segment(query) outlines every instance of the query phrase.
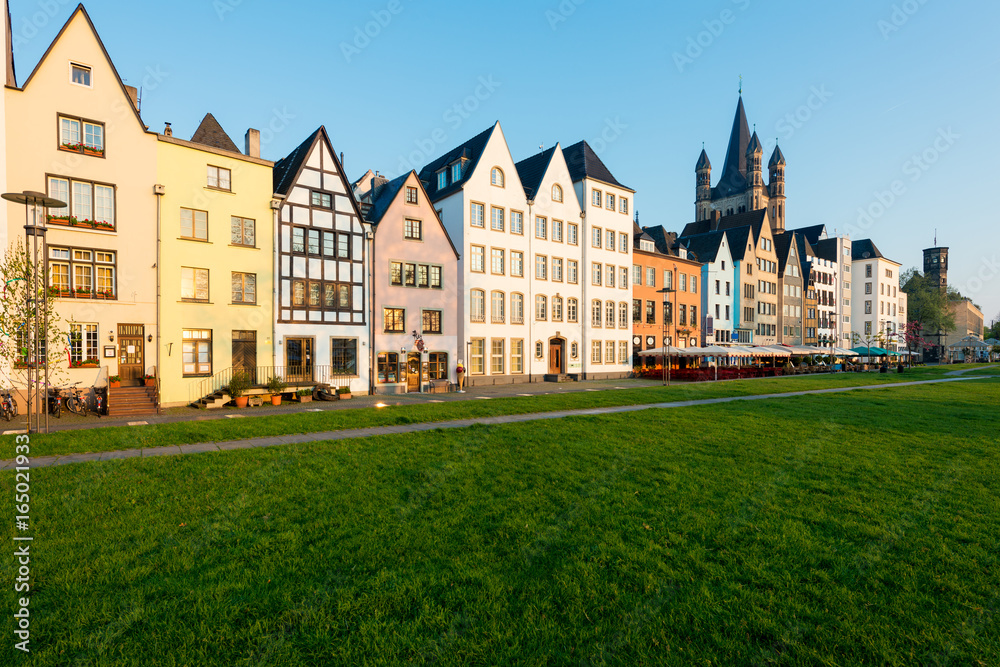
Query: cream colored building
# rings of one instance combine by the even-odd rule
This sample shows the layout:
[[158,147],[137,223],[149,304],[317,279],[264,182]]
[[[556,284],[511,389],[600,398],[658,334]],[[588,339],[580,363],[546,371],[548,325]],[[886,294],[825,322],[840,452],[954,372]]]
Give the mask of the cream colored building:
[[208,113],[189,142],[166,132],[158,137],[158,182],[164,191],[160,202],[161,247],[159,265],[161,269],[161,400],[164,407],[194,403],[227,384],[233,370],[246,371],[254,384],[262,385],[279,372],[273,368],[273,250],[272,163],[260,158],[260,132],[250,129],[245,136],[245,152],[241,152],[212,115]]
[[[85,387],[106,385],[109,376],[120,375],[127,383],[140,384],[144,375],[157,372],[156,335],[156,205],[153,186],[156,182],[156,135],[147,131],[138,112],[136,90],[124,85],[84,8],[79,5],[23,84],[17,87],[11,79],[8,43],[8,84],[4,96],[3,113],[8,191],[40,191],[69,203],[65,209],[49,209],[46,256],[50,288],[58,294],[54,308],[68,327],[64,357],[76,367],[69,370],[69,382],[80,382]],[[24,206],[5,203],[7,242],[24,237]]]

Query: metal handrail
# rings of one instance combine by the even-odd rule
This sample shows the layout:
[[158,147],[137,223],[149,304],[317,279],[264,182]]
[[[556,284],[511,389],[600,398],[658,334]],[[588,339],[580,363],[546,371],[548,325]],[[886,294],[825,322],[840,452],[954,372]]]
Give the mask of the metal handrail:
[[227,387],[230,383],[235,372],[241,370],[249,374],[251,388],[262,388],[267,386],[271,378],[277,378],[287,385],[313,385],[324,384],[335,385],[340,382],[342,386],[350,384],[350,380],[359,376],[332,372],[333,368],[327,365],[303,365],[299,366],[262,366],[249,369],[236,369],[231,367],[217,373],[211,377],[196,381],[189,386],[189,403],[194,403]]

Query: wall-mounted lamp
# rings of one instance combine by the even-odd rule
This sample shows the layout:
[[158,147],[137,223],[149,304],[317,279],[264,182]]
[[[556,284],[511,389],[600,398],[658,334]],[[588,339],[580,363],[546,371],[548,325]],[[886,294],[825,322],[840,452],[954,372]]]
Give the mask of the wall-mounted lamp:
[[109,342],[114,342],[114,334],[113,330],[109,330],[108,334],[108,338]]
[[151,343],[153,340],[153,335],[151,334],[149,334],[147,338],[147,342]]

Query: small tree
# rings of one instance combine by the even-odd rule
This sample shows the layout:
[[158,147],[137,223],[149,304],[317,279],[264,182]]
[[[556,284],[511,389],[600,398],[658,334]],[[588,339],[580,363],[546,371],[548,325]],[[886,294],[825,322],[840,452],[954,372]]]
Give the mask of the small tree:
[[[55,294],[47,288],[44,267],[44,259],[41,254],[32,261],[32,251],[19,239],[7,249],[0,262],[0,277],[3,293],[0,303],[0,368],[9,373],[12,384],[28,389],[29,373],[34,368],[42,372],[48,367],[50,384],[65,376],[65,370],[59,362],[66,353],[66,333],[61,326],[61,321],[54,308]],[[38,280],[38,292],[33,295],[35,272]],[[35,330],[36,313],[39,330]]]

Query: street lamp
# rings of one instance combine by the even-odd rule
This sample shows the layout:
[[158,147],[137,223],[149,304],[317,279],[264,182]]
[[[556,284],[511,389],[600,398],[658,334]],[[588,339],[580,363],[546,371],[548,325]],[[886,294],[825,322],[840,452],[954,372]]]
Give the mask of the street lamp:
[[[668,343],[668,314],[670,323],[673,323],[673,298],[668,302],[668,295],[676,293],[672,287],[666,287],[656,292],[663,295],[663,334],[664,356],[664,377],[663,381],[665,386],[670,386],[670,377],[671,373],[670,362],[670,349]],[[667,307],[669,303],[670,307],[669,312]]]
[[[30,246],[32,254],[29,264],[31,273],[31,283],[27,289],[27,309],[25,320],[25,338],[30,350],[27,361],[28,404],[27,411],[27,433],[39,432],[41,425],[41,416],[45,415],[45,432],[48,433],[48,388],[49,372],[47,358],[45,366],[44,388],[39,399],[40,370],[37,365],[40,361],[42,342],[47,339],[48,325],[47,295],[42,297],[42,301],[45,306],[43,315],[38,312],[39,289],[39,278],[38,271],[39,257],[38,252],[40,238],[44,266],[46,225],[40,214],[41,208],[62,208],[68,206],[65,202],[34,191],[25,191],[21,193],[3,193],[0,197],[8,201],[25,205],[26,222],[24,226],[26,237],[26,252]],[[35,415],[35,430],[32,432],[32,415]],[[32,361],[34,361],[34,379],[32,379]],[[46,290],[43,277],[42,291]],[[48,350],[46,345],[46,358]]]

